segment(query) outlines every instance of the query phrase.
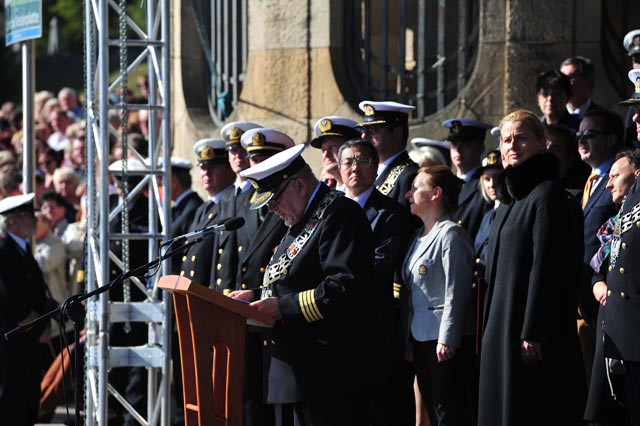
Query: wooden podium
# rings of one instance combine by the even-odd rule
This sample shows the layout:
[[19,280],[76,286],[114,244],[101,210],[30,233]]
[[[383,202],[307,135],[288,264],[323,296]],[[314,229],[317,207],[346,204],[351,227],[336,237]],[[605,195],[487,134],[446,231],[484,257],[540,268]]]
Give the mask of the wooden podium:
[[174,306],[178,329],[182,368],[185,426],[238,426],[242,425],[243,409],[242,389],[243,385],[243,367],[246,323],[269,327],[273,327],[275,320],[251,308],[246,304],[223,295],[181,276],[169,275],[161,278],[157,286],[173,294]]

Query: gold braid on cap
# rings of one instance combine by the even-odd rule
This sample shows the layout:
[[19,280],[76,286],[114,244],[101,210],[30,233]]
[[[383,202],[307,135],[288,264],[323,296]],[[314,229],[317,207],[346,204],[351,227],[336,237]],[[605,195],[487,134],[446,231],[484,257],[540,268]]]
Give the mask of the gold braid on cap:
[[375,114],[375,109],[372,105],[368,104],[363,105],[363,109],[365,116],[371,116]]
[[199,160],[202,161],[206,161],[214,159],[216,155],[214,149],[210,146],[206,146],[200,151]]
[[265,143],[265,138],[263,134],[259,132],[258,132],[252,136],[252,144],[258,146],[264,145]]
[[325,133],[331,130],[333,125],[332,121],[329,119],[322,119],[319,126],[321,133]]
[[235,141],[239,140],[244,132],[243,131],[243,130],[237,127],[235,127],[231,129],[229,133],[229,140],[231,141]]

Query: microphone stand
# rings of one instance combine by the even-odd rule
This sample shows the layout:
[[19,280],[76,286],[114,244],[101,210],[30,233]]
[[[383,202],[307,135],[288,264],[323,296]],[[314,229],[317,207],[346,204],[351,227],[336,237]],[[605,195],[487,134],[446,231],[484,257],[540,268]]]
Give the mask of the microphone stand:
[[[140,273],[158,265],[163,261],[183,251],[200,242],[213,234],[209,234],[189,241],[182,245],[166,252],[155,259],[147,263],[129,271],[121,274],[107,284],[87,293],[72,296],[65,301],[61,306],[46,313],[28,323],[13,329],[4,334],[5,339],[9,341],[27,332],[37,325],[53,317],[62,313],[66,314],[71,320],[74,326],[75,351],[74,356],[75,382],[75,390],[74,394],[75,402],[75,425],[80,426],[80,392],[81,386],[79,370],[80,366],[79,347],[79,336],[86,312],[81,302],[94,296],[96,296],[108,291],[112,288],[130,278]],[[66,349],[62,347],[62,352]]]

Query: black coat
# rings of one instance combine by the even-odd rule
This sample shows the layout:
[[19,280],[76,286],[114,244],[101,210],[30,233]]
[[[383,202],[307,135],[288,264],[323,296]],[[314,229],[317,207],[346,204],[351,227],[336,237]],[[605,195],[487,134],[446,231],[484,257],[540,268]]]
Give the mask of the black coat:
[[467,182],[463,183],[458,199],[458,208],[452,218],[452,220],[463,226],[473,241],[474,240],[480,227],[484,214],[492,208],[492,204],[487,202],[483,197],[479,185],[479,180],[481,172],[479,168]]
[[375,183],[376,188],[380,190],[380,188],[394,168],[403,164],[406,164],[406,166],[395,182],[391,190],[383,195],[386,195],[408,209],[409,205],[408,201],[405,197],[405,195],[409,190],[417,173],[419,166],[409,158],[408,152],[404,151],[391,162],[381,175],[376,178]]
[[44,314],[47,307],[46,286],[41,270],[32,255],[25,253],[9,235],[0,236],[0,257],[2,264],[0,270],[0,423],[5,424],[19,425],[34,424],[37,417],[40,389],[41,369],[47,366],[39,366],[38,338],[44,327],[39,327],[10,341],[5,340],[4,333],[14,328],[33,311],[37,315]]
[[[199,206],[203,204],[203,201],[197,193],[191,192],[172,207],[171,212],[171,225],[169,229],[168,236],[170,239],[188,233],[190,228],[193,223],[195,214]],[[179,274],[180,270],[180,266],[182,262],[180,254],[177,254],[171,258],[171,269],[170,274]]]
[[[576,298],[582,255],[581,213],[579,207],[557,183],[557,161],[552,154],[544,153],[533,157],[520,166],[506,168],[502,178],[501,204],[496,213],[489,242],[486,277],[488,284],[484,314],[484,333],[482,342],[480,376],[479,426],[558,424],[567,425],[576,424],[582,415],[581,398],[583,397],[580,378],[582,367],[575,322]],[[521,357],[520,348],[522,340],[541,342],[543,360],[534,366],[526,366]]]
[[637,180],[629,192],[620,211],[616,229],[620,227],[621,231],[618,239],[615,233],[612,242],[609,267],[606,280],[608,288],[607,301],[605,308],[605,345],[604,352],[605,356],[629,361],[640,362],[640,335],[637,328],[640,323],[640,267],[638,266],[640,241],[640,186]]
[[[362,210],[355,202],[340,196],[327,208],[314,233],[294,259],[286,274],[265,289],[272,296],[277,297],[281,318],[272,329],[264,329],[266,403],[277,404],[350,397],[360,393],[370,375],[369,371],[371,352],[368,348],[371,316],[370,293],[367,289],[373,278],[373,242],[368,221]],[[303,231],[316,207],[330,190],[323,183],[303,218],[289,230],[274,256],[274,262],[286,252],[291,253],[291,244]]]

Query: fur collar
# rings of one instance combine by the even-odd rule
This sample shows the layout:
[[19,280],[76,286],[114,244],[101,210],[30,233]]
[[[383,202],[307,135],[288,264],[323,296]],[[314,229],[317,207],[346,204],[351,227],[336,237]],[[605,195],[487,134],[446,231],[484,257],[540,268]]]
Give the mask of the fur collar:
[[513,200],[519,200],[525,197],[537,186],[543,182],[548,181],[558,181],[558,159],[552,154],[547,152],[543,152],[532,157],[518,166],[510,166],[505,169],[499,180],[498,191],[498,196],[501,202],[509,202]]

